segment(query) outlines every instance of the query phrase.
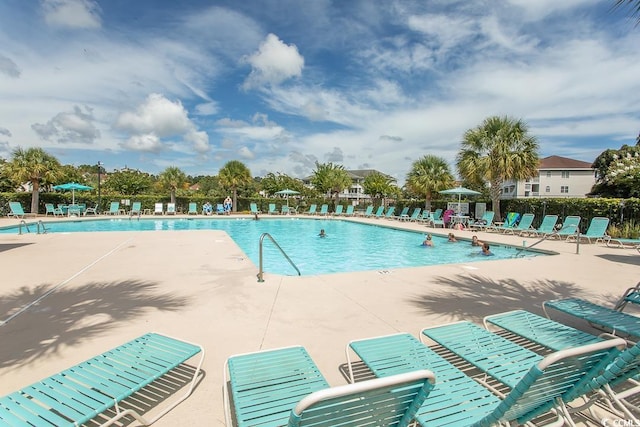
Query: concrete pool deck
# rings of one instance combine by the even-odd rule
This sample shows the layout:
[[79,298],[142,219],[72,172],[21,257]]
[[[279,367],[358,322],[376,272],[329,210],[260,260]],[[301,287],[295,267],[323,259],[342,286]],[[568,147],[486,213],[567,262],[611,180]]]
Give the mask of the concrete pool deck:
[[[300,277],[265,274],[265,282],[257,283],[257,268],[224,232],[212,230],[184,231],[35,234],[0,234],[0,322],[54,288],[48,296],[0,327],[0,397],[152,330],[203,345],[206,351],[205,376],[191,396],[155,424],[159,426],[224,425],[222,394],[223,364],[229,355],[297,344],[305,346],[331,385],[347,383],[339,368],[346,363],[344,348],[350,340],[400,332],[418,333],[422,327],[463,319],[480,322],[485,315],[521,308],[540,314],[543,300],[573,296],[612,306],[623,291],[639,282],[640,256],[636,250],[609,248],[602,244],[581,244],[579,255],[574,244],[546,240],[539,247],[559,255],[438,266]],[[352,219],[357,221],[446,234],[442,229],[429,228],[420,224],[380,219]],[[480,241],[521,245],[523,238],[499,234],[477,232]],[[2,218],[0,226],[17,225],[19,220]],[[470,238],[473,232],[457,231],[459,237]]]

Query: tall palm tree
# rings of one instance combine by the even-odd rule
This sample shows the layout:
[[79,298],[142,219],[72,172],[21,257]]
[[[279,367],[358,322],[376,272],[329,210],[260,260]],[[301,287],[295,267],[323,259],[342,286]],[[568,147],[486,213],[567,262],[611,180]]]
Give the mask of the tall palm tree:
[[182,187],[187,180],[186,174],[177,167],[167,167],[164,171],[160,173],[159,180],[162,186],[166,189],[170,190],[171,203],[176,203],[176,193],[177,189]]
[[32,190],[31,213],[38,213],[39,197],[39,192],[41,183],[51,183],[56,181],[62,176],[61,165],[57,159],[40,148],[30,148],[25,150],[21,148],[17,148],[12,153],[12,159],[5,166],[5,171],[12,181],[21,184],[27,182],[31,182]]
[[451,187],[454,183],[454,179],[449,166],[445,159],[434,155],[426,155],[414,162],[410,171],[407,176],[406,185],[411,192],[425,197],[425,210],[431,210],[431,203],[432,195],[437,192]]
[[616,0],[615,3],[614,8],[616,8],[626,6],[630,8],[631,10],[631,16],[636,16],[638,17],[637,24],[640,24],[640,0]]
[[226,163],[220,170],[218,176],[220,182],[222,186],[232,190],[233,194],[233,204],[232,208],[234,212],[237,211],[237,191],[239,187],[246,186],[252,183],[252,177],[249,168],[244,163],[234,160]]
[[331,162],[322,164],[316,161],[316,167],[310,180],[311,184],[320,192],[324,194],[329,194],[331,199],[335,193],[336,199],[336,206],[339,202],[339,194],[345,189],[350,187],[352,183],[352,178],[342,165],[338,165]]
[[510,179],[519,180],[531,178],[536,175],[539,162],[538,151],[538,144],[536,138],[528,134],[528,126],[522,121],[507,117],[494,116],[485,119],[481,125],[465,132],[462,143],[462,147],[457,156],[457,167],[461,176],[472,182],[489,182],[492,207],[496,217],[500,218],[500,198],[503,182]]
[[373,172],[365,177],[363,184],[364,193],[367,194],[375,200],[382,201],[383,198],[390,196],[395,193],[394,179],[391,177],[378,172]]

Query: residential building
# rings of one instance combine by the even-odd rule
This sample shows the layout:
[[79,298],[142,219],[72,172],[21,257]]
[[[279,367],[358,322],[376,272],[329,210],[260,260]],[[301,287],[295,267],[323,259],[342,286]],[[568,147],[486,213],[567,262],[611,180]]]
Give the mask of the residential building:
[[[344,201],[346,201],[356,205],[364,203],[369,203],[371,199],[370,195],[364,193],[364,189],[363,184],[366,177],[373,173],[380,173],[391,180],[394,184],[398,181],[391,176],[385,174],[374,169],[366,169],[362,170],[348,170],[346,171],[352,179],[352,185],[339,194],[339,198]],[[307,177],[302,180],[306,185],[310,185],[310,181],[311,177]]]
[[540,160],[537,176],[531,179],[518,181],[511,180],[504,183],[502,190],[502,199],[521,198],[583,198],[589,193],[596,182],[595,173],[591,163],[559,156],[549,156]]

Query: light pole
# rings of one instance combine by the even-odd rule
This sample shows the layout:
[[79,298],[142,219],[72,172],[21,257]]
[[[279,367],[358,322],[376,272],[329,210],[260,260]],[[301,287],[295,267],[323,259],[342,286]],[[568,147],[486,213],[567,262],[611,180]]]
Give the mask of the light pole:
[[101,172],[102,164],[99,160],[97,163],[98,169],[98,202],[96,212],[97,210],[97,214],[100,214],[101,198]]

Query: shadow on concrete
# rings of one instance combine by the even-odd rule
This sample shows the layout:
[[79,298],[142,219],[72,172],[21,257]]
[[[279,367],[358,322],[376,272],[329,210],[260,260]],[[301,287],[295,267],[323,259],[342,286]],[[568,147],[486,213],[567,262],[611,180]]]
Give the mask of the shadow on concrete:
[[[56,353],[62,346],[73,346],[88,338],[102,334],[115,327],[120,327],[150,309],[165,311],[176,311],[188,305],[189,299],[158,293],[158,283],[146,281],[132,280],[113,282],[92,282],[80,287],[60,288],[42,300],[0,327],[0,367],[10,366],[27,363],[34,359]],[[51,285],[44,284],[34,288],[23,288],[7,295],[0,296],[0,322],[7,320],[10,316],[51,290]]]
[[613,307],[620,295],[611,295],[603,298],[586,292],[574,283],[549,280],[537,280],[525,283],[512,279],[495,280],[491,278],[478,275],[468,275],[464,274],[451,277],[435,277],[434,281],[446,289],[415,296],[410,300],[412,304],[430,315],[436,314],[451,321],[464,320],[479,322],[487,315],[518,309],[523,309],[543,316],[542,303],[547,300],[572,297],[594,300],[603,305]]
[[0,252],[4,252],[5,251],[15,249],[24,246],[30,245],[33,243],[7,243],[5,244],[0,244]]
[[598,257],[610,261],[614,262],[640,266],[640,257],[636,254],[621,255],[613,254],[604,254],[600,255],[595,255]]

